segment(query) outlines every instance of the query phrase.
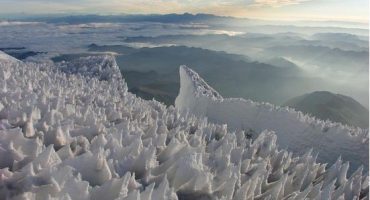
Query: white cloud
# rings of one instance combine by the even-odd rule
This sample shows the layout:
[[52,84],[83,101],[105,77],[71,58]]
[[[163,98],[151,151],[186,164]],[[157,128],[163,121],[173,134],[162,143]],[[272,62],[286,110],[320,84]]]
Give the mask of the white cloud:
[[305,2],[309,1],[310,0],[255,0],[254,5],[265,6],[279,7],[289,5],[299,4]]
[[25,25],[29,25],[42,24],[39,22],[27,22],[11,21],[1,21],[0,19],[0,27],[3,26],[14,26]]

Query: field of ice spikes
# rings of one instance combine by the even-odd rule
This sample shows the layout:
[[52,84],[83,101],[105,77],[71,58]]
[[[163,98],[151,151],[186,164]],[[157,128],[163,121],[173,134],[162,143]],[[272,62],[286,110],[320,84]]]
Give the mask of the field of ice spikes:
[[296,157],[290,152],[277,147],[277,134],[267,131],[261,131],[255,138],[251,138],[243,131],[228,131],[227,126],[209,123],[205,118],[199,118],[185,112],[180,112],[172,106],[167,108],[159,102],[143,100],[128,92],[126,85],[113,58],[104,56],[83,58],[73,62],[55,65],[51,63],[23,63],[0,53],[0,199],[112,199],[139,200],[212,199],[234,200],[243,199],[334,199],[368,199],[368,176],[363,174],[361,167],[353,173],[347,174],[350,163],[339,158],[332,166],[316,162],[316,156],[308,152]]

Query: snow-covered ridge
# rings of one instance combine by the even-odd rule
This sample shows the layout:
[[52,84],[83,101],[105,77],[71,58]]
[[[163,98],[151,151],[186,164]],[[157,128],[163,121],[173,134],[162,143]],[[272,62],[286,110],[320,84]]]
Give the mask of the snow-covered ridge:
[[354,168],[364,164],[368,169],[368,161],[369,143],[368,130],[341,125],[342,124],[319,120],[287,107],[278,107],[268,103],[260,103],[238,98],[224,98],[220,95],[200,78],[198,74],[185,66],[180,66],[180,91],[175,103],[176,107],[183,111],[187,111],[201,117],[207,117],[210,122],[222,124],[226,124],[232,130],[244,130],[252,134],[257,135],[262,131],[266,129],[271,130],[276,132],[278,138],[277,142],[281,148],[286,148],[299,155],[312,148],[314,151],[319,153],[318,157],[319,161],[324,162],[334,163],[336,159],[341,156],[345,161],[350,161]]
[[92,56],[84,57],[73,60],[69,62],[62,62],[57,64],[57,67],[63,72],[69,74],[78,74],[82,75],[86,77],[94,77],[100,80],[104,80],[111,81],[114,79],[122,82],[122,76],[116,62],[115,57],[106,55],[104,56]]
[[4,63],[7,62],[7,63],[10,62],[18,62],[20,61],[15,58],[1,51],[0,52],[0,61]]
[[[121,85],[116,83],[116,79],[99,80],[100,76],[89,76],[90,72],[76,74],[65,73],[56,66],[38,63],[0,62],[0,199],[133,199],[137,200],[198,199],[337,199],[368,199],[368,177],[362,175],[362,168],[347,176],[348,163],[339,160],[327,170],[325,164],[316,163],[314,155],[309,152],[299,157],[295,157],[287,151],[278,149],[276,145],[276,134],[264,130],[253,142],[241,130],[235,133],[227,132],[226,126],[212,124],[203,119],[180,113],[173,107],[166,108],[163,104],[153,101],[146,101],[128,93],[123,80]],[[86,63],[76,61],[76,68],[83,67]],[[98,63],[105,59],[100,57],[87,60],[97,59]]]

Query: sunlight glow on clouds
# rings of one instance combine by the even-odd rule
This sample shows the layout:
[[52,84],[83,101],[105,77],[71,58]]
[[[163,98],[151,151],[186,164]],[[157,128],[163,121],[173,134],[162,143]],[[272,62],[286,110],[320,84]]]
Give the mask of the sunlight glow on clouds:
[[62,1],[56,0],[0,0],[0,14],[13,13],[29,13],[34,14],[57,13],[88,13],[111,14],[141,14],[156,13],[160,14],[171,13],[182,13],[186,12],[197,13],[210,13],[214,14],[241,17],[278,19],[318,19],[329,20],[368,21],[369,13],[368,9],[369,5],[368,0],[353,0],[349,1],[343,0],[235,0],[231,1],[227,0],[66,0]]
[[287,5],[298,4],[309,0],[255,0],[255,2],[253,2],[257,5],[268,6],[278,7]]

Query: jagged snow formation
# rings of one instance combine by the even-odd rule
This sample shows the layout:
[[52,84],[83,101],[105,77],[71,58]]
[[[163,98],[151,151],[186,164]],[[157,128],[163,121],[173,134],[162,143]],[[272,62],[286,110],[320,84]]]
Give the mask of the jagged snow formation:
[[183,111],[187,111],[201,117],[207,117],[210,122],[222,124],[226,124],[230,129],[237,130],[244,130],[253,136],[266,129],[274,131],[277,135],[279,147],[286,148],[299,155],[312,148],[314,152],[318,152],[318,160],[322,162],[334,163],[337,158],[341,156],[343,160],[348,161],[356,167],[364,165],[368,168],[369,143],[368,130],[363,130],[359,128],[354,128],[331,122],[319,120],[295,111],[287,107],[279,107],[266,103],[259,103],[238,98],[224,98],[204,81],[197,73],[185,66],[180,66],[180,91],[175,103],[176,107]]
[[[0,199],[80,199],[165,200],[190,199],[368,199],[368,177],[362,175],[362,167],[351,175],[347,175],[348,163],[339,159],[335,164],[326,169],[326,164],[316,163],[315,157],[309,152],[299,157],[293,157],[291,153],[276,147],[276,134],[264,130],[253,142],[242,132],[227,132],[226,126],[212,124],[203,119],[180,113],[173,107],[166,108],[163,104],[153,101],[145,101],[128,92],[124,81],[119,74],[112,74],[117,78],[100,77],[100,71],[113,72],[119,70],[113,59],[108,57],[92,57],[76,61],[74,65],[65,63],[60,66],[37,63],[25,63],[4,59],[0,63]],[[74,68],[79,69],[77,74],[65,73]],[[95,68],[98,62],[105,66]],[[68,71],[64,66],[72,67]]]
[[113,56],[90,56],[88,57],[84,57],[68,62],[62,62],[57,64],[57,67],[63,72],[69,74],[78,74],[82,75],[86,77],[94,77],[100,80],[106,80],[111,81],[112,78],[119,82],[122,78],[120,71],[115,60]]

